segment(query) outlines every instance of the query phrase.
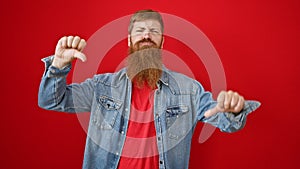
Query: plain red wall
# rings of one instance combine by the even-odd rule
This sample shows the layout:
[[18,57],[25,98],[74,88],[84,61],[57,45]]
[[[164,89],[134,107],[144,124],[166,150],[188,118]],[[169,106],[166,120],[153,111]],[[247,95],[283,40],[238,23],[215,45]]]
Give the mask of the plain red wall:
[[[0,167],[7,169],[27,168],[34,169],[79,169],[82,165],[86,134],[80,125],[75,115],[42,110],[37,105],[37,97],[38,87],[44,67],[40,59],[46,56],[53,54],[56,42],[61,36],[77,34],[87,39],[97,30],[111,21],[140,9],[149,8],[181,17],[191,22],[206,34],[218,52],[225,70],[228,89],[237,90],[247,98],[259,100],[263,105],[257,111],[249,116],[246,127],[238,133],[229,134],[216,131],[210,139],[203,144],[197,143],[202,124],[198,125],[193,139],[190,163],[190,169],[202,168],[207,169],[286,169],[299,168],[300,135],[299,90],[300,83],[299,76],[300,70],[299,66],[300,12],[300,0],[270,1],[251,0],[247,2],[214,0],[206,1],[192,0],[188,1],[166,0],[80,1],[76,0],[70,1],[49,0],[39,1],[35,0],[19,1],[1,1],[0,9],[1,27],[1,112]],[[180,55],[194,55],[182,43],[168,37],[164,47]],[[106,55],[112,56],[117,54],[121,50],[126,54],[126,41],[122,41]],[[206,72],[196,73],[196,78],[210,91],[210,85]],[[197,64],[187,61],[194,72],[199,70]],[[114,65],[107,65],[99,72],[112,69]],[[106,57],[106,62],[114,61],[112,57]]]

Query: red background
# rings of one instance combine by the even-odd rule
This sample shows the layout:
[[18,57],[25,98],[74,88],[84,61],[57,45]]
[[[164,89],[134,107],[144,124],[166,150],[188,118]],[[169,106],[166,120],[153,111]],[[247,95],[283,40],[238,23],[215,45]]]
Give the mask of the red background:
[[[190,162],[190,169],[202,168],[207,169],[257,169],[282,168],[286,169],[299,168],[300,134],[299,92],[297,88],[300,84],[299,76],[300,70],[298,65],[300,29],[300,1],[296,0],[274,1],[263,1],[255,0],[247,2],[214,0],[206,1],[159,0],[87,1],[32,0],[20,1],[0,1],[1,33],[1,112],[0,167],[14,169],[18,168],[43,169],[52,169],[81,168],[86,136],[75,115],[42,110],[37,105],[37,97],[38,87],[44,66],[40,59],[46,56],[53,54],[56,42],[61,36],[75,34],[87,39],[97,30],[111,21],[140,9],[149,8],[181,17],[191,22],[204,32],[211,41],[218,52],[224,66],[228,88],[237,90],[248,99],[257,99],[263,104],[257,111],[249,116],[246,127],[238,133],[229,134],[216,131],[210,139],[203,144],[197,143],[202,124],[198,125],[193,141]],[[173,39],[169,39],[165,44],[165,48],[181,56],[193,53],[188,50],[181,50],[186,47]],[[196,77],[210,91],[210,85],[205,70],[196,73]],[[116,49],[126,50],[126,40],[108,54],[117,54]],[[194,71],[198,71],[196,64],[189,63]],[[114,61],[110,56],[107,61]],[[103,69],[112,69],[108,67]]]

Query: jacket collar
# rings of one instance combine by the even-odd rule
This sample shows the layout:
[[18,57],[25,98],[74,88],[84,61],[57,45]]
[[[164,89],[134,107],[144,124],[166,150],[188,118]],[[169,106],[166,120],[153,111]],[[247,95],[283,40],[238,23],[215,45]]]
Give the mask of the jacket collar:
[[[162,75],[159,80],[161,83],[167,86],[169,86],[169,82],[170,70],[168,69],[163,65],[162,69],[163,71]],[[119,76],[118,80],[121,80],[123,78],[128,78],[126,79],[130,80],[126,72],[127,72],[127,68],[124,68],[119,71]]]

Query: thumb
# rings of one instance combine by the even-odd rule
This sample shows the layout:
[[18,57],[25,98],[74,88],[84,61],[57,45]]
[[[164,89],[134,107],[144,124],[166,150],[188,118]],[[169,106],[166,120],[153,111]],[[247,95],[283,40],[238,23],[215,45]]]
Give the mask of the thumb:
[[223,112],[224,110],[224,103],[226,95],[226,92],[225,91],[221,91],[218,96],[217,100],[217,104],[214,108],[207,110],[204,114],[204,115],[206,118],[211,116],[219,112]]
[[216,106],[208,110],[204,113],[204,115],[206,118],[210,117],[219,112],[224,112],[225,110],[223,107],[222,109],[223,105],[223,104],[219,102],[218,102]]
[[83,62],[85,62],[87,59],[85,55],[86,54],[82,54],[84,53],[77,51],[79,50],[74,50],[74,52],[73,57],[79,59]]
[[215,106],[215,107],[208,110],[204,113],[204,115],[206,118],[210,117],[219,112],[219,110],[217,106]]

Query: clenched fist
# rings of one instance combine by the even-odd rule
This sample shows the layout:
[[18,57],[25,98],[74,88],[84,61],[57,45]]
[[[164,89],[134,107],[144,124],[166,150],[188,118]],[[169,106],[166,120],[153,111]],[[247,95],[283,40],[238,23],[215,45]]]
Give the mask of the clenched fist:
[[207,117],[209,117],[219,112],[224,112],[239,113],[244,107],[244,102],[245,104],[244,97],[240,95],[236,92],[230,91],[221,91],[218,96],[217,101],[217,105],[213,108],[205,112],[204,116]]
[[69,37],[63,36],[58,42],[56,46],[55,54],[54,59],[52,63],[52,67],[53,66],[60,69],[64,67],[70,63],[75,59],[77,58],[84,62],[86,61],[86,57],[82,52],[83,50],[86,45],[86,41],[77,36],[67,36]]

